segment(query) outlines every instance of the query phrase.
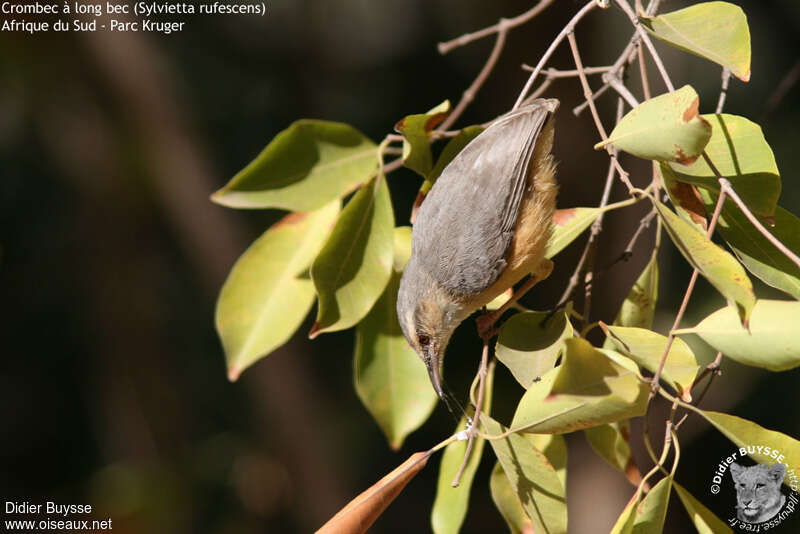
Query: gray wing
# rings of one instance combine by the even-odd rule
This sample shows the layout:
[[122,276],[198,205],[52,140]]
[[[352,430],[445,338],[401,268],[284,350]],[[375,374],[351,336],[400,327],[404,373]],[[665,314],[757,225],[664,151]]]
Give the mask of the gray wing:
[[527,175],[537,140],[545,122],[558,106],[558,100],[536,100],[531,104],[501,117],[466,146],[443,171],[424,201],[415,220],[412,242],[412,253],[423,269],[445,288],[455,293],[470,296],[481,292],[497,280],[506,266],[505,256],[513,237],[513,232],[527,181]]

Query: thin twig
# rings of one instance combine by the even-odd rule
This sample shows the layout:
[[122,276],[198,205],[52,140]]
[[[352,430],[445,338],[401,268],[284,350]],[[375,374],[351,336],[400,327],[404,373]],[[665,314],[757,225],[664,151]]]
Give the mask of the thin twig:
[[800,78],[800,61],[798,61],[787,73],[767,100],[760,121],[763,124],[770,115],[775,111],[791,88],[795,85]]
[[591,0],[578,11],[560,32],[545,52],[529,77],[512,109],[513,110],[517,109],[525,99],[527,93],[530,89],[534,81],[555,50],[567,35],[573,33],[575,25],[588,13],[598,6],[595,0]]
[[628,16],[648,50],[669,92],[674,92],[674,87],[661,59],[652,42],[649,36],[642,27],[639,21],[627,0],[615,0],[616,2]]
[[730,70],[726,67],[722,68],[721,81],[721,88],[717,105],[715,112],[717,114],[721,114],[726,100],[729,82],[731,75]]
[[[553,68],[550,68],[542,71],[548,78],[566,78],[579,76],[579,72],[577,69],[569,70],[561,70]],[[594,67],[584,67],[584,73],[588,75],[598,74],[602,74],[613,69],[613,66]],[[535,68],[527,64],[523,64],[521,69],[528,71],[533,71]]]
[[499,33],[503,28],[508,29],[522,25],[535,17],[555,0],[541,0],[538,4],[532,8],[516,17],[509,19],[502,19],[496,24],[472,33],[466,34],[447,42],[439,43],[438,48],[439,53],[443,55],[454,49],[495,33]]
[[650,99],[651,95],[646,63],[643,50],[640,45],[637,49],[637,52],[639,67],[644,97],[645,101]]
[[471,455],[475,440],[478,435],[477,429],[480,423],[480,419],[485,391],[485,385],[488,367],[488,360],[489,338],[485,337],[483,341],[483,347],[480,364],[478,372],[479,380],[478,397],[475,406],[475,410],[472,423],[469,430],[469,435],[464,457],[457,473],[451,484],[452,487],[457,487],[460,483],[461,478]]
[[622,97],[623,97],[630,107],[635,108],[640,104],[630,91],[616,75],[612,73],[606,73],[603,77],[603,81],[607,83],[612,88]]

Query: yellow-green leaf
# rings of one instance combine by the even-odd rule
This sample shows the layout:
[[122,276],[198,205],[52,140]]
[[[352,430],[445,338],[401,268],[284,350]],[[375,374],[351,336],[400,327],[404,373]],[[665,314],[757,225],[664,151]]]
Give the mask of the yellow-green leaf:
[[542,376],[541,380],[532,384],[523,396],[517,408],[511,427],[517,431],[539,433],[564,433],[638,416],[645,413],[649,388],[641,381],[635,364],[620,354],[615,359],[611,357],[612,351],[594,349],[586,340],[579,338],[566,339],[562,364]]
[[541,312],[523,312],[515,315],[502,326],[495,349],[497,358],[504,364],[523,387],[527,388],[539,377],[552,369],[563,348],[563,340],[574,336],[573,328],[564,312],[552,314]]
[[344,208],[327,241],[311,267],[311,276],[319,298],[317,318],[309,336],[314,337],[319,333],[347,329],[363,319],[383,292],[389,280],[392,271],[394,217],[388,188],[384,176],[379,175],[361,189]]
[[656,200],[655,205],[663,221],[668,234],[678,249],[690,264],[695,268],[728,300],[729,304],[736,307],[742,322],[746,325],[756,300],[750,280],[740,263],[730,254],[709,240],[703,233]]
[[740,7],[727,2],[714,1],[701,3],[683,9],[653,17],[640,15],[640,20],[647,31],[659,39],[677,48],[707,59],[727,68],[738,78],[746,82],[750,80],[750,68],[751,54],[749,29],[746,16]]
[[406,436],[418,428],[428,418],[438,399],[430,386],[427,370],[413,349],[408,345],[398,323],[396,308],[396,301],[402,269],[410,256],[411,246],[411,230],[408,226],[394,229],[394,270],[386,289],[370,312],[357,326],[354,362],[354,380],[356,393],[384,432],[391,447],[396,450],[400,448]]
[[[766,429],[755,423],[732,415],[717,412],[698,410],[703,417],[740,448],[744,447],[746,454],[759,463],[768,465],[777,462],[783,463],[795,469],[800,463],[800,442],[782,433]],[[769,447],[769,452],[764,447]]]
[[287,341],[300,325],[314,302],[314,286],[304,274],[322,246],[340,209],[340,202],[337,200],[314,212],[289,214],[274,225],[251,245],[235,264],[222,288],[216,307],[216,327],[223,343],[230,379],[235,380],[243,370]]
[[626,114],[619,122],[606,140],[595,145],[595,149],[599,149],[609,144],[638,157],[651,160],[680,162],[689,164],[695,161],[702,152],[711,137],[712,131],[711,125],[699,115],[699,97],[691,86],[687,85],[675,91],[655,97],[641,104]]
[[614,323],[615,325],[627,327],[651,328],[658,297],[658,263],[655,253],[651,258],[634,284],[621,306]]
[[800,301],[782,301],[761,299],[755,304],[750,320],[749,329],[743,328],[733,310],[727,307],[716,311],[704,319],[694,327],[678,330],[678,334],[695,334],[724,355],[744,364],[764,368],[773,371],[783,371],[797,367],[800,363]]
[[[553,466],[544,454],[535,448],[528,439],[521,435],[513,433],[503,438],[489,441],[512,487],[516,493],[525,511],[532,522],[535,532],[546,532],[550,534],[565,534],[567,530],[567,514],[565,490]],[[481,419],[489,434],[498,435],[506,431],[505,427],[486,415],[482,415]]]
[[594,451],[613,467],[623,473],[626,473],[631,460],[631,451],[629,443],[630,429],[630,423],[626,420],[597,426],[585,429],[584,433]]
[[404,136],[402,157],[404,166],[413,170],[422,176],[427,178],[433,166],[432,156],[430,146],[430,134],[446,117],[450,110],[450,102],[447,100],[426,113],[410,115],[404,118],[395,125],[395,130]]
[[[484,438],[476,437],[470,457],[465,468],[458,486],[452,488],[452,483],[462,463],[467,446],[467,441],[454,441],[446,447],[441,460],[436,496],[431,515],[432,528],[435,534],[453,534],[458,533],[466,516],[472,484],[482,456],[485,443]],[[490,411],[493,388],[493,366],[486,375],[485,393],[482,411],[486,413]],[[456,431],[464,430],[467,421],[462,417],[458,424]],[[470,418],[475,413],[470,409]]]
[[[781,190],[780,176],[772,150],[766,141],[759,125],[740,116],[725,114],[711,114],[701,116],[713,126],[713,133],[705,151],[711,161],[723,177],[729,179],[734,189],[753,213],[767,217],[773,216]],[[696,185],[716,193],[719,192],[718,178],[702,157],[689,166],[673,162],[661,166],[663,174],[670,174],[674,180]]]
[[530,519],[525,512],[519,499],[500,463],[496,462],[491,474],[490,481],[490,490],[492,499],[501,514],[509,527],[511,534],[523,534],[524,531],[531,532],[533,527]]
[[232,208],[278,208],[296,211],[313,211],[351,191],[374,175],[377,168],[378,156],[376,145],[357,130],[347,124],[325,121],[304,119],[297,121],[276,136],[256,158],[211,197],[215,202]]
[[[656,372],[667,344],[668,338],[653,331],[641,328],[614,326],[608,326],[600,323],[616,350],[629,357],[639,365],[652,373]],[[662,379],[671,385],[687,402],[691,400],[690,391],[699,368],[695,357],[689,346],[679,338],[675,338],[672,344],[661,375]]]
[[662,532],[667,510],[672,484],[672,477],[668,476],[663,478],[651,489],[638,506],[635,516],[632,533],[635,534],[659,534]]
[[579,207],[557,210],[554,215],[553,220],[552,232],[545,255],[548,259],[553,257],[566,247],[590,226],[602,211],[597,208],[591,208]]
[[699,534],[732,534],[732,531],[725,522],[721,520],[712,512],[699,501],[687,490],[677,483],[673,481],[674,488],[691,519],[698,533]]

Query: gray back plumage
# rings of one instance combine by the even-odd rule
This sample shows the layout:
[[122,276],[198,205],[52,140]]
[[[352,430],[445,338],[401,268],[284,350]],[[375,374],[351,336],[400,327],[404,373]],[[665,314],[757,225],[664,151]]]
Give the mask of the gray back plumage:
[[444,170],[432,188],[417,214],[412,235],[412,256],[421,268],[448,291],[468,298],[481,292],[497,280],[506,267],[505,257],[511,242],[536,142],[546,121],[558,106],[557,100],[536,100],[531,104],[499,118],[465,147]]

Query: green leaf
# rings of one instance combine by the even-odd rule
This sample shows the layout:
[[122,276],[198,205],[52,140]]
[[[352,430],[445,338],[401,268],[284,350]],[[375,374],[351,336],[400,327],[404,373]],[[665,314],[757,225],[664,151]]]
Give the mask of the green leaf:
[[346,124],[326,121],[304,119],[294,123],[287,129],[279,133],[256,158],[227,184],[212,196],[212,200],[222,205],[235,208],[278,208],[296,211],[309,211],[314,210],[347,193],[374,175],[378,165],[378,153],[376,145],[357,130]]
[[800,365],[800,329],[797,322],[800,317],[800,302],[759,299],[753,309],[748,330],[742,327],[733,311],[729,308],[723,308],[709,315],[694,327],[677,330],[678,334],[696,334],[716,350],[741,363],[774,371],[784,371]]
[[642,493],[637,487],[637,490],[628,502],[615,523],[610,532],[610,534],[632,534],[634,524],[636,511],[641,499]]
[[699,97],[691,86],[687,85],[675,91],[655,97],[641,104],[626,114],[619,122],[606,140],[595,145],[595,150],[612,144],[619,149],[641,158],[659,161],[675,161],[689,164],[695,161],[703,151],[712,134],[711,124],[699,115]]
[[[472,484],[481,459],[485,443],[484,439],[476,436],[470,457],[465,468],[458,487],[452,487],[452,483],[462,463],[467,447],[467,441],[454,441],[446,447],[441,460],[436,496],[431,515],[431,524],[435,534],[446,534],[459,532],[466,516]],[[492,366],[486,376],[485,393],[482,412],[490,412],[494,376]],[[456,429],[457,432],[465,428],[466,420],[462,417]],[[470,417],[474,415],[471,409]]]
[[[531,519],[535,532],[546,532],[550,534],[561,534],[567,532],[567,514],[565,490],[553,466],[544,454],[535,448],[528,439],[521,435],[512,433],[504,438],[489,441],[512,487],[516,493],[526,513]],[[499,435],[507,429],[487,415],[482,415],[481,420],[486,427],[489,434]]]
[[668,476],[663,478],[651,489],[638,506],[633,527],[632,534],[659,534],[662,532],[667,510],[672,484],[672,476]]
[[731,255],[709,240],[703,233],[656,200],[655,205],[667,231],[674,244],[690,264],[700,272],[728,301],[730,305],[735,305],[743,323],[747,324],[753,307],[755,303],[755,297],[751,283],[741,264]]
[[230,380],[236,380],[244,369],[286,342],[298,328],[314,302],[314,285],[304,275],[313,259],[321,248],[340,209],[340,202],[337,200],[314,212],[289,214],[274,225],[253,243],[234,265],[220,293],[216,308],[216,327],[224,347]]
[[578,208],[561,209],[556,211],[553,217],[552,233],[548,243],[546,252],[545,254],[546,258],[552,258],[567,246],[589,227],[600,214],[602,210],[595,208],[578,207]]
[[629,421],[626,420],[597,426],[585,429],[584,433],[594,451],[613,467],[625,474],[631,462],[631,451],[629,443],[630,429]]
[[654,253],[650,260],[634,284],[621,306],[614,323],[615,325],[627,327],[651,328],[658,297],[658,265],[657,258]]
[[448,116],[450,109],[450,102],[446,100],[426,113],[407,116],[395,125],[395,130],[404,136],[402,157],[404,166],[427,178],[433,166],[430,144],[430,133]]
[[[782,433],[766,429],[755,423],[738,417],[718,412],[697,410],[701,415],[719,430],[723,434],[740,448],[745,447],[745,453],[758,463],[767,464],[778,462],[794,467],[800,465],[800,442]],[[777,451],[775,457],[771,456],[773,451]],[[768,447],[772,450],[768,451],[763,448]],[[757,446],[762,446],[760,451]]]
[[566,339],[562,364],[542,376],[541,380],[532,384],[523,396],[517,408],[511,427],[517,431],[540,433],[565,433],[641,415],[645,412],[649,388],[639,379],[637,366],[619,354],[612,360],[612,351],[594,349],[586,340],[579,338]]
[[346,329],[359,322],[369,311],[383,292],[389,280],[392,271],[394,217],[388,188],[384,176],[379,175],[357,193],[344,208],[326,243],[312,265],[311,276],[319,298],[317,318],[310,334],[312,338],[320,333]]
[[[767,143],[759,125],[739,116],[724,114],[710,114],[701,116],[713,126],[713,133],[706,149],[706,153],[721,175],[729,179],[734,189],[753,213],[767,217],[773,216],[781,190],[780,175],[771,149]],[[719,192],[718,178],[702,157],[690,165],[671,163],[661,166],[663,174],[669,174],[675,180],[700,186],[715,193]]]
[[[667,344],[668,338],[652,331],[641,328],[609,326],[600,323],[615,349],[627,356],[639,365],[652,373],[656,372]],[[679,338],[675,338],[671,346],[661,376],[687,402],[691,401],[690,391],[699,368],[695,357],[689,346]]]
[[562,435],[548,434],[525,434],[523,436],[530,440],[532,444],[538,451],[542,452],[554,468],[559,479],[565,490],[567,486],[567,459],[568,451],[566,441]]
[[496,462],[491,474],[490,481],[490,490],[493,501],[508,525],[512,534],[521,534],[526,531],[531,532],[533,527],[530,519],[525,512],[520,501],[507,476],[506,476],[500,463]]
[[639,19],[646,30],[659,39],[677,48],[707,59],[727,68],[738,78],[746,82],[750,80],[750,62],[751,58],[750,35],[746,16],[740,7],[727,2],[714,1],[697,4],[683,9],[653,17],[640,15]]
[[395,450],[399,449],[407,435],[415,430],[427,420],[437,401],[437,396],[430,386],[426,368],[405,339],[398,323],[396,308],[396,300],[402,270],[410,255],[411,247],[411,229],[407,227],[395,228],[394,270],[386,289],[370,312],[357,326],[354,362],[354,381],[357,394],[385,434],[390,445]]
[[[726,199],[719,217],[717,229],[741,262],[751,273],[766,283],[791,295],[800,300],[800,269],[761,234],[732,200]],[[767,230],[791,250],[800,255],[800,219],[778,205],[775,210],[772,226],[766,225]],[[718,197],[706,191],[700,191],[702,198],[707,201],[706,208],[713,211]]]
[[732,531],[725,522],[721,520],[712,512],[693,496],[691,493],[676,482],[672,482],[679,497],[699,534],[732,534]]
[[503,324],[495,350],[497,358],[506,366],[521,385],[527,389],[536,379],[553,368],[556,361],[563,349],[563,340],[574,336],[573,328],[564,312],[553,314],[542,312],[523,312],[515,315]]

